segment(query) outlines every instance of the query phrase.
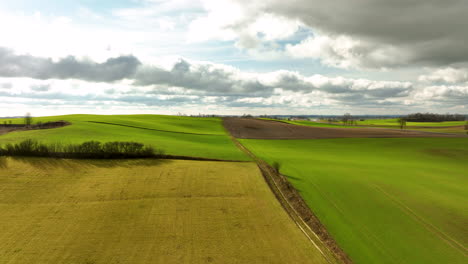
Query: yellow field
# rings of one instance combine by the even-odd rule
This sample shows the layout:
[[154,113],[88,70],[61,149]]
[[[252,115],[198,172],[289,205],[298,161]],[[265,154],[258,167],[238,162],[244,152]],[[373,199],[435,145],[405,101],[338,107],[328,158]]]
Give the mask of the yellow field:
[[201,263],[326,263],[320,254],[291,220],[272,194],[254,163],[137,160],[129,161],[87,161],[44,159],[24,159],[0,158],[0,264],[54,263],[80,264]]

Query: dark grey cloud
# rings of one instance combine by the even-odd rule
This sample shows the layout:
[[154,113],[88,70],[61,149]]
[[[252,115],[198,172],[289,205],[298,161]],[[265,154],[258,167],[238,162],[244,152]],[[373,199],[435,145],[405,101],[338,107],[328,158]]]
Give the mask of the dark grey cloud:
[[[81,61],[71,56],[54,62],[53,60],[29,55],[16,55],[10,50],[0,48],[0,77],[28,77],[36,79],[76,79],[94,82],[112,82],[124,79],[133,80],[135,86],[154,86],[157,94],[160,86],[171,87],[180,87],[185,89],[188,94],[192,93],[196,95],[243,97],[267,97],[273,95],[276,88],[299,93],[306,93],[316,90],[320,90],[331,94],[352,93],[358,93],[367,94],[374,97],[395,97],[411,88],[406,83],[396,82],[389,82],[367,81],[319,76],[310,79],[297,73],[283,71],[274,73],[269,78],[274,80],[266,81],[261,78],[262,74],[244,74],[235,69],[219,65],[209,64],[194,64],[182,59],[175,63],[170,70],[155,66],[143,65],[135,56],[123,56],[109,59],[103,63],[98,63],[91,61]],[[51,88],[47,85],[34,85],[31,89],[38,92],[45,92]],[[106,93],[111,94],[118,93],[115,89],[108,89]]]
[[87,60],[79,60],[75,57],[71,56],[55,61],[49,58],[36,57],[29,55],[17,55],[11,50],[0,47],[0,77],[27,77],[44,80],[47,79],[78,79],[95,82],[111,82],[128,78],[133,76],[141,63],[135,56],[122,56],[115,58],[111,58],[103,63],[98,63]]
[[[135,85],[164,85],[182,87],[190,91],[195,90],[195,94],[203,96],[228,96],[233,103],[231,106],[240,105],[246,105],[251,103],[237,102],[236,99],[258,97],[267,98],[275,95],[277,89],[284,91],[300,94],[305,94],[315,91],[321,91],[333,95],[346,95],[357,94],[364,96],[370,100],[374,100],[407,96],[413,87],[410,83],[400,82],[387,82],[338,78],[330,78],[323,76],[316,76],[312,78],[308,78],[297,73],[285,71],[278,72],[270,75],[271,80],[266,82],[261,80],[260,75],[255,78],[251,78],[245,79],[234,76],[234,73],[214,65],[207,64],[203,65],[194,65],[186,61],[182,60],[177,63],[169,70],[153,67],[144,68],[138,71],[135,77]],[[281,102],[287,103],[286,99]],[[156,89],[155,93],[159,93]]]
[[280,76],[279,80],[272,85],[274,87],[289,91],[306,93],[317,90],[331,94],[358,94],[372,98],[386,98],[407,96],[413,88],[413,84],[406,82],[371,81],[370,80],[337,78],[330,78],[318,75],[308,78],[295,73],[283,72]]
[[403,87],[399,87],[397,88],[393,88],[369,90],[367,91],[367,95],[374,98],[391,98],[404,97],[409,95],[411,89]]
[[217,94],[254,93],[258,94],[268,92],[272,88],[261,83],[257,80],[248,80],[236,78],[233,73],[216,66],[208,64],[200,65],[194,65],[184,60],[180,60],[169,70],[156,67],[141,67],[135,76],[135,85],[164,85],[180,87],[207,92],[213,94]]
[[58,61],[27,55],[14,55],[10,50],[0,49],[0,77],[29,77],[35,79],[66,79],[70,78],[93,82],[111,82],[126,79],[134,82],[128,89],[119,90],[116,86],[107,86],[85,95],[68,94],[56,84],[43,82],[30,84],[30,91],[17,92],[5,89],[0,95],[11,97],[41,100],[86,101],[116,102],[120,103],[151,106],[186,105],[203,105],[208,104],[235,107],[254,106],[302,106],[313,105],[318,96],[339,102],[354,104],[379,104],[388,99],[396,99],[408,96],[413,89],[413,84],[405,82],[390,82],[359,79],[350,79],[339,77],[328,77],[320,75],[304,76],[296,72],[281,71],[262,74],[258,73],[244,73],[231,67],[206,63],[194,63],[181,59],[168,69],[161,67],[141,64],[139,60],[132,56],[123,56],[110,59],[103,63],[76,60],[73,56]]
[[294,91],[299,92],[299,91],[306,92],[319,89],[317,86],[300,78],[301,77],[296,74],[290,74],[286,72],[284,72],[280,77],[278,81],[274,84],[275,87],[290,91]]
[[[468,36],[467,32],[468,24],[468,1],[464,0],[357,0],[350,1],[336,0],[292,0],[288,1],[278,0],[234,0],[245,6],[251,16],[260,15],[266,12],[292,19],[298,19],[314,30],[333,36],[346,35],[362,42],[350,51],[355,53],[357,59],[366,60],[361,62],[362,65],[371,67],[388,66],[404,66],[408,63],[439,66],[468,61]],[[371,53],[383,55],[387,52],[394,52],[387,48],[395,49],[402,56],[401,63],[395,62],[386,63],[375,58]]]

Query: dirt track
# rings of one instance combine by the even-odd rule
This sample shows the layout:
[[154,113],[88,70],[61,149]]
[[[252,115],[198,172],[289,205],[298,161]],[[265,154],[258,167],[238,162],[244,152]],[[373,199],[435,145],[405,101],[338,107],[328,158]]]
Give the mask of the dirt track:
[[374,128],[344,128],[314,127],[293,125],[280,122],[255,119],[239,118],[224,118],[224,125],[234,137],[246,139],[315,139],[338,138],[385,138],[408,137],[466,137],[462,135],[456,135],[425,132],[390,129]]
[[231,136],[232,140],[238,148],[249,156],[255,161],[271,190],[285,210],[303,233],[321,253],[326,259],[328,263],[337,263],[352,264],[353,262],[349,257],[338,245],[320,221],[307,205],[298,192],[284,176],[267,163],[256,156],[236,139]]

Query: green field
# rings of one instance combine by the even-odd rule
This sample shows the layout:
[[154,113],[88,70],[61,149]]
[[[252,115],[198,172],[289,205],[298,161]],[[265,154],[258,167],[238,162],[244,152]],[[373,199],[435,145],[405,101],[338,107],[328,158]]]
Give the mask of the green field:
[[263,179],[255,163],[138,160],[98,161],[30,158],[16,159],[2,157],[0,161],[0,263],[19,264],[43,264],[58,263],[77,264],[196,263],[326,263],[319,252],[300,230],[283,209]]
[[[196,117],[176,116],[154,115],[65,115],[61,116],[39,117],[33,118],[33,123],[54,121],[63,120],[73,122],[102,122],[119,125],[153,129],[158,130],[186,133],[218,135],[224,135],[224,129],[218,118],[202,118]],[[22,118],[18,118],[14,119],[2,119],[1,121],[11,121],[15,124],[21,124],[25,122]]]
[[[407,127],[445,127],[462,126],[467,123],[464,121],[447,121],[445,122],[407,122]],[[357,125],[362,126],[368,126],[387,127],[391,126],[392,127],[399,128],[399,124],[396,119],[368,119],[370,120],[357,121]],[[297,125],[302,125],[324,127],[340,127],[351,128],[356,126],[347,126],[341,125],[343,124],[339,122],[333,123],[326,123],[326,121],[321,122],[307,121],[294,121],[280,120],[284,122]]]
[[450,127],[448,128],[442,127],[438,128],[409,128],[408,130],[420,131],[438,133],[442,133],[457,134],[468,135],[468,130],[466,130],[462,127]]
[[[461,126],[466,124],[466,121],[446,121],[444,122],[407,122],[406,126],[428,126],[432,127],[449,126]],[[357,121],[358,125],[364,125],[383,126],[394,126],[398,127],[399,126],[396,118],[392,119],[370,119],[362,121]]]
[[[26,139],[36,139],[42,142],[49,143],[59,142],[64,143],[81,143],[85,141],[94,140],[103,142],[114,141],[134,141],[144,143],[164,150],[167,154],[233,160],[248,160],[248,157],[236,148],[225,131],[220,118],[206,118],[148,115],[110,116],[86,115],[53,116],[52,117],[34,118],[34,122],[43,122],[63,120],[71,122],[72,125],[60,128],[14,132],[0,136],[0,144],[16,142]],[[11,119],[17,123],[23,122],[23,119]]]
[[281,172],[286,175],[339,244],[355,263],[402,263],[415,264],[466,263],[468,251],[468,138],[448,138],[372,139],[355,139],[303,140],[240,140],[244,145],[260,157],[271,163],[277,160],[281,165]]

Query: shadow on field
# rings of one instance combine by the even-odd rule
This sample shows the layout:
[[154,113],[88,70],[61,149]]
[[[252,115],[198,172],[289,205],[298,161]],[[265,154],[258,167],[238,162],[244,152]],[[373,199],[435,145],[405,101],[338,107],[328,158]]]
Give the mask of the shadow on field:
[[[47,158],[19,157],[8,157],[10,159],[31,165],[32,166],[39,169],[46,170],[60,168],[67,170],[79,170],[85,168],[90,168],[94,167],[103,168],[115,168],[119,167],[130,168],[136,166],[158,166],[163,164],[167,164],[172,162],[172,160],[154,159],[132,159],[102,160],[71,159]],[[8,168],[7,158],[2,156],[0,159],[0,168]]]
[[303,181],[303,179],[296,177],[284,174],[283,174],[286,178],[291,179],[297,181]]

